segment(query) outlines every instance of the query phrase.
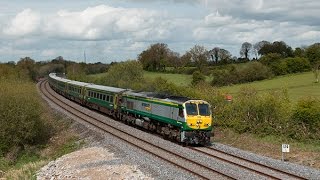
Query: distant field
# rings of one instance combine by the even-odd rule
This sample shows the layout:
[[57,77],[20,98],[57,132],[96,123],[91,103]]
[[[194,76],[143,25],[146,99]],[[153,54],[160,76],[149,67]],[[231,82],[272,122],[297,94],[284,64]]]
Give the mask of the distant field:
[[277,89],[286,88],[288,89],[289,97],[291,100],[295,101],[302,97],[307,96],[309,96],[320,97],[320,83],[314,83],[314,74],[311,72],[306,72],[308,73],[292,74],[293,75],[280,76],[270,80],[266,80],[249,83],[242,84],[230,86],[222,87],[221,90],[226,91],[232,94],[236,94],[242,87],[246,86],[250,86],[255,88],[261,91],[273,90]]
[[[314,74],[311,72],[306,72],[308,73],[292,74],[293,75],[280,76],[270,80],[266,80],[249,83],[242,84],[230,86],[221,87],[220,90],[236,95],[242,87],[246,86],[250,86],[255,88],[260,91],[275,90],[283,88],[288,88],[289,97],[292,101],[296,101],[302,97],[309,96],[320,97],[320,83],[314,83]],[[163,73],[153,72],[144,71],[144,77],[147,78],[153,79],[157,77],[161,77],[179,86],[187,86],[191,84],[192,79],[192,75],[180,74],[167,74]],[[97,74],[95,75],[89,75],[90,78],[96,78],[104,74]],[[211,77],[206,77],[208,83],[211,79]]]
[[145,78],[156,79],[154,78],[160,77],[168,80],[168,81],[173,83],[179,86],[187,86],[191,84],[192,80],[192,75],[180,74],[167,74],[163,73],[153,72],[144,71],[144,76]]
[[[187,86],[191,84],[192,80],[192,75],[182,74],[170,74],[154,72],[144,71],[144,76],[145,78],[149,78],[153,79],[157,77],[161,77],[168,80],[168,81],[173,83],[179,86]],[[209,82],[212,80],[212,77],[208,76],[206,76],[206,81]]]

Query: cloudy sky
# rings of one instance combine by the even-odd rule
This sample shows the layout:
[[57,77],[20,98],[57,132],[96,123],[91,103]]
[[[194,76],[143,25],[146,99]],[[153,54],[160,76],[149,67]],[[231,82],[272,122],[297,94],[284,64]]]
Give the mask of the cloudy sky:
[[109,63],[113,61],[123,61],[129,59],[136,59],[137,55],[154,43],[167,43],[170,49],[183,54],[195,45],[203,45],[209,50],[215,47],[220,47],[228,50],[235,56],[239,56],[239,50],[243,42],[255,43],[262,40],[266,40],[271,42],[280,40],[284,41],[293,48],[320,42],[320,21],[319,17],[320,1],[314,0],[225,0],[111,0],[56,0],[52,1],[34,0],[0,0],[0,62],[16,61],[23,57],[28,56],[38,61],[52,59],[58,56],[62,56],[67,60],[84,61],[84,51],[86,52],[87,62],[99,62]]

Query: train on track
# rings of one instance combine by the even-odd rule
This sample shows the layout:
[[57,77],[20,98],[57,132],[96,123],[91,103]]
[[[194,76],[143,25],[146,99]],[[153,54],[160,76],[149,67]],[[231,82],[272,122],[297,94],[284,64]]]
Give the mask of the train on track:
[[193,144],[206,145],[210,144],[210,140],[212,128],[212,114],[210,104],[202,100],[196,100],[178,96],[166,96],[149,92],[137,92],[132,90],[99,85],[71,80],[60,77],[54,73],[50,73],[48,79],[50,87],[59,94],[80,104],[96,110],[111,116],[118,120],[122,121],[128,124],[140,127],[161,134],[164,138],[179,142],[186,144]]

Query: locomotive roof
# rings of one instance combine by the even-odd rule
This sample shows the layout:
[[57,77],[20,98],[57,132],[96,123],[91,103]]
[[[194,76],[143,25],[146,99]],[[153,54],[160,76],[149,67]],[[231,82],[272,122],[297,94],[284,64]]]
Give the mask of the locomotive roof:
[[163,94],[156,93],[150,92],[141,92],[129,91],[124,94],[132,96],[147,98],[150,98],[164,101],[174,103],[181,104],[189,100],[191,100],[190,98],[181,96],[174,96]]
[[126,89],[119,88],[107,86],[98,85],[94,84],[90,84],[85,87],[99,90],[101,90],[115,93],[119,93],[125,91]]

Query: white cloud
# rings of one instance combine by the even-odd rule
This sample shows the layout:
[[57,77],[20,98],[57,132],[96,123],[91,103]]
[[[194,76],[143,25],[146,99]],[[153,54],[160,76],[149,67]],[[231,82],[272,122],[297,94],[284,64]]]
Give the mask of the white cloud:
[[[275,0],[271,1],[259,0],[194,0],[183,1],[177,0],[151,1],[141,0],[114,0],[108,1],[108,5],[98,5],[82,0],[77,5],[69,2],[51,3],[52,7],[47,7],[49,2],[26,3],[18,4],[12,1],[8,1],[11,8],[2,8],[0,16],[0,36],[1,40],[0,60],[13,56],[17,59],[21,56],[35,56],[41,58],[61,55],[67,59],[83,59],[83,51],[86,50],[87,55],[100,60],[104,58],[115,60],[122,60],[134,58],[151,44],[160,42],[167,43],[172,50],[177,50],[182,54],[196,44],[203,44],[209,49],[217,46],[225,48],[238,57],[239,49],[242,43],[246,41],[253,43],[263,40],[273,41],[282,40],[292,46],[308,45],[320,41],[320,23],[318,16],[318,12],[320,8],[320,1],[310,0]],[[31,8],[25,10],[26,5]]]
[[17,36],[22,36],[32,34],[38,31],[41,21],[40,15],[38,13],[34,12],[30,9],[26,9],[16,15],[15,18],[12,19],[8,27],[3,29],[3,31],[6,35]]
[[304,41],[307,40],[318,40],[319,42],[320,32],[320,31],[317,31],[312,30],[305,32],[301,34],[298,36],[297,35],[297,39],[304,40]]
[[221,16],[219,12],[217,10],[216,13],[212,13],[206,16],[204,22],[205,20],[205,24],[209,26],[219,26],[231,23],[233,22],[231,16]]
[[56,50],[52,49],[44,49],[46,50],[42,50],[40,54],[42,55],[40,56],[48,57],[52,57],[56,55]]
[[139,32],[143,32],[149,29],[154,29],[157,25],[156,19],[160,17],[153,11],[144,9],[124,8],[116,8],[104,5],[93,7],[89,7],[83,11],[75,12],[65,11],[60,11],[55,15],[49,18],[50,19],[46,24],[45,32],[51,36],[55,36],[66,39],[91,40],[116,39],[120,38],[124,38],[129,35],[135,35],[129,33]]

